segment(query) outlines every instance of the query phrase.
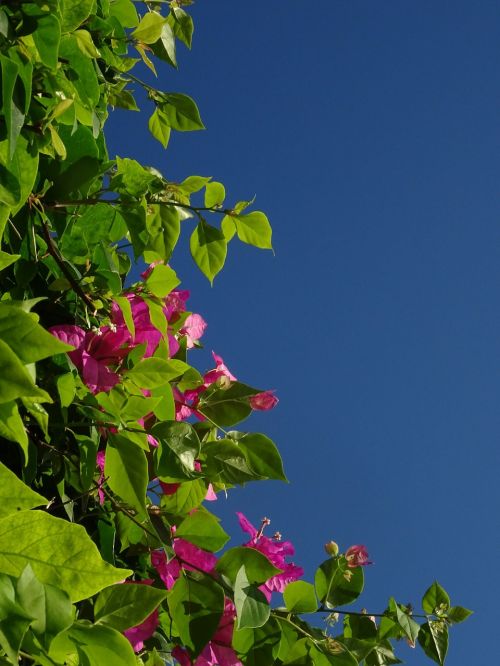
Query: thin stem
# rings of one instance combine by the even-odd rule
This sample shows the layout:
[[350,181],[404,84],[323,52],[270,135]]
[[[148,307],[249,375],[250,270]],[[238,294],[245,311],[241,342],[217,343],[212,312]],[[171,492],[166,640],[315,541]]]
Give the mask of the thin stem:
[[49,228],[46,222],[42,221],[42,226],[44,237],[47,243],[47,247],[49,252],[60,268],[66,278],[71,285],[73,290],[84,302],[91,310],[94,310],[94,306],[91,300],[74,278],[64,262],[50,234]]
[[112,505],[114,510],[121,512],[125,515],[135,524],[147,534],[151,537],[156,541],[160,540],[157,534],[152,532],[132,515],[126,508],[119,504],[109,492],[101,485],[95,483],[96,488],[100,489],[106,497],[110,501]]
[[[324,613],[334,614],[336,613],[346,615],[350,615],[364,617],[388,617],[388,613],[379,613],[363,612],[347,611],[335,608],[331,609],[321,607],[312,612],[317,613]],[[412,612],[411,617],[415,618],[428,619],[428,615],[413,614]]]

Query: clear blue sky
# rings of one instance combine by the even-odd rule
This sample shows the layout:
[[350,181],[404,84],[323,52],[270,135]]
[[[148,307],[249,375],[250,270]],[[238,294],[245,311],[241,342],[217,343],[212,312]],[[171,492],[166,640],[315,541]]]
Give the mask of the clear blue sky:
[[[179,49],[180,71],[161,69],[159,88],[190,94],[197,100],[208,131],[174,135],[166,152],[147,133],[145,114],[113,113],[109,151],[154,165],[173,181],[192,174],[209,175],[225,183],[231,202],[257,194],[256,207],[267,212],[273,224],[276,255],[233,244],[226,267],[212,287],[195,271],[184,242],[171,263],[192,293],[191,306],[208,320],[204,351],[191,358],[202,370],[210,367],[209,350],[216,349],[239,379],[263,388],[276,388],[281,402],[274,412],[253,417],[247,428],[265,432],[279,444],[291,484],[259,483],[234,492],[214,506],[239,543],[236,509],[257,523],[264,514],[272,518],[272,528],[296,543],[296,563],[304,565],[310,580],[317,564],[324,559],[323,543],[334,538],[344,549],[354,543],[365,543],[376,564],[366,571],[366,590],[361,604],[373,611],[383,610],[389,595],[418,606],[422,592],[436,577],[456,602],[475,610],[475,616],[452,632],[448,666],[464,666],[485,661],[483,650],[494,655],[497,610],[499,534],[498,286],[500,139],[499,125],[500,7],[498,2],[372,0],[341,2],[199,0],[191,9],[197,25],[192,53]],[[424,657],[401,646],[401,655],[410,666],[424,664]]]

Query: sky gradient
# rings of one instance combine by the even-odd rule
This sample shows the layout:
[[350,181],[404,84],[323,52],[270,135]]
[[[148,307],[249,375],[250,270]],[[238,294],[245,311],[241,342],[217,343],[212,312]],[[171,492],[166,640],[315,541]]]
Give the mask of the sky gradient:
[[[494,591],[500,589],[496,563],[500,546],[498,510],[499,430],[498,286],[500,137],[498,118],[500,44],[498,37],[500,6],[497,2],[322,1],[310,5],[296,0],[245,3],[226,0],[200,0],[190,9],[196,26],[192,52],[179,48],[179,72],[160,67],[158,88],[192,95],[198,103],[207,131],[173,135],[167,152],[146,131],[150,105],[144,100],[148,115],[116,111],[109,120],[109,154],[132,157],[158,168],[169,179],[179,181],[191,174],[209,175],[225,183],[229,203],[257,195],[256,208],[267,213],[273,225],[275,254],[231,243],[227,263],[212,289],[188,257],[189,222],[171,263],[191,293],[190,307],[208,320],[203,350],[190,358],[202,371],[211,367],[210,350],[218,352],[238,379],[262,388],[276,388],[281,403],[272,413],[254,415],[244,427],[269,434],[281,449],[290,484],[267,482],[236,490],[212,507],[237,543],[244,541],[233,512],[241,510],[255,523],[269,515],[272,526],[296,545],[295,562],[305,567],[309,581],[325,556],[322,544],[333,538],[344,549],[355,543],[365,544],[375,565],[366,570],[366,589],[359,605],[380,613],[390,594],[417,607],[427,586],[437,578],[455,602],[476,611],[468,622],[452,630],[448,666],[478,663],[478,648],[496,652],[489,635],[496,629]],[[400,656],[411,666],[426,663],[423,655],[401,645]]]

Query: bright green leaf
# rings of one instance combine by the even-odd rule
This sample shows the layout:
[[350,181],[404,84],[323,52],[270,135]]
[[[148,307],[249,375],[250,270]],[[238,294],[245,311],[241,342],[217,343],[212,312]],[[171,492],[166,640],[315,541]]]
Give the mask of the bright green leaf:
[[227,251],[227,244],[223,234],[216,228],[209,225],[203,221],[200,221],[191,236],[190,243],[190,249],[194,260],[202,272],[209,280],[212,284],[214,278],[222,268],[225,262]]
[[302,581],[295,581],[288,584],[285,589],[283,594],[286,607],[289,612],[298,613],[310,613],[316,611],[318,606],[315,593],[314,586],[308,582]]
[[135,510],[138,520],[143,520],[147,519],[146,494],[148,482],[148,465],[144,451],[128,439],[118,435],[113,435],[109,440],[106,450],[105,465],[105,475],[109,486],[114,493]]
[[117,569],[102,560],[97,548],[83,527],[40,511],[35,510],[19,512],[0,520],[0,571],[18,577],[29,563],[40,582],[56,586],[68,593],[73,602],[89,597],[104,588],[129,576],[131,572],[125,569]]
[[184,539],[207,551],[215,552],[221,549],[229,540],[229,536],[220,525],[217,518],[207,511],[198,511],[188,515],[177,528],[176,532],[176,536]]
[[427,590],[424,595],[422,601],[422,609],[428,614],[436,614],[448,610],[450,606],[450,598],[444,589],[435,581]]
[[34,491],[26,485],[9,469],[0,462],[0,519],[12,514],[39,506],[48,504],[46,498]]

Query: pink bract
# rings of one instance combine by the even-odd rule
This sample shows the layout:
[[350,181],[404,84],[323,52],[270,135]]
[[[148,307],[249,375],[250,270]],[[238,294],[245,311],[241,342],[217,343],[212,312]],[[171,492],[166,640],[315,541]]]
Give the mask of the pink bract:
[[287,584],[298,579],[303,575],[304,571],[301,567],[295,565],[294,563],[286,562],[286,557],[294,554],[294,548],[292,543],[288,541],[281,541],[268,538],[255,528],[242,513],[237,512],[240,525],[243,531],[250,535],[251,539],[244,546],[254,548],[266,556],[274,566],[282,570],[279,574],[275,575],[259,588],[265,595],[269,602],[272,591],[283,592]]
[[151,556],[152,565],[157,571],[167,589],[171,589],[180,574],[181,568],[188,570],[199,570],[209,573],[213,573],[217,560],[216,556],[209,552],[201,549],[181,538],[174,538],[173,543],[173,548],[175,555],[171,560],[168,560],[166,554],[163,550],[154,550]]
[[348,566],[352,568],[359,566],[365,566],[374,563],[368,559],[369,557],[367,549],[364,545],[354,545],[346,550],[345,556],[347,560]]
[[201,338],[207,326],[207,324],[201,315],[193,313],[187,317],[181,330],[182,334],[186,335],[187,343],[187,348],[189,349],[194,347],[194,343]]
[[275,407],[279,402],[278,398],[274,395],[272,390],[268,390],[257,394],[250,397],[249,402],[252,409],[257,410],[266,411],[271,409]]
[[74,345],[76,349],[68,354],[71,360],[79,371],[84,382],[93,393],[97,393],[101,391],[110,391],[120,380],[119,375],[109,368],[118,365],[129,352],[131,339],[128,331],[122,328],[113,329],[107,326],[102,327],[96,331],[84,331],[80,327],[71,325],[63,325],[50,328],[50,332],[62,341]]

